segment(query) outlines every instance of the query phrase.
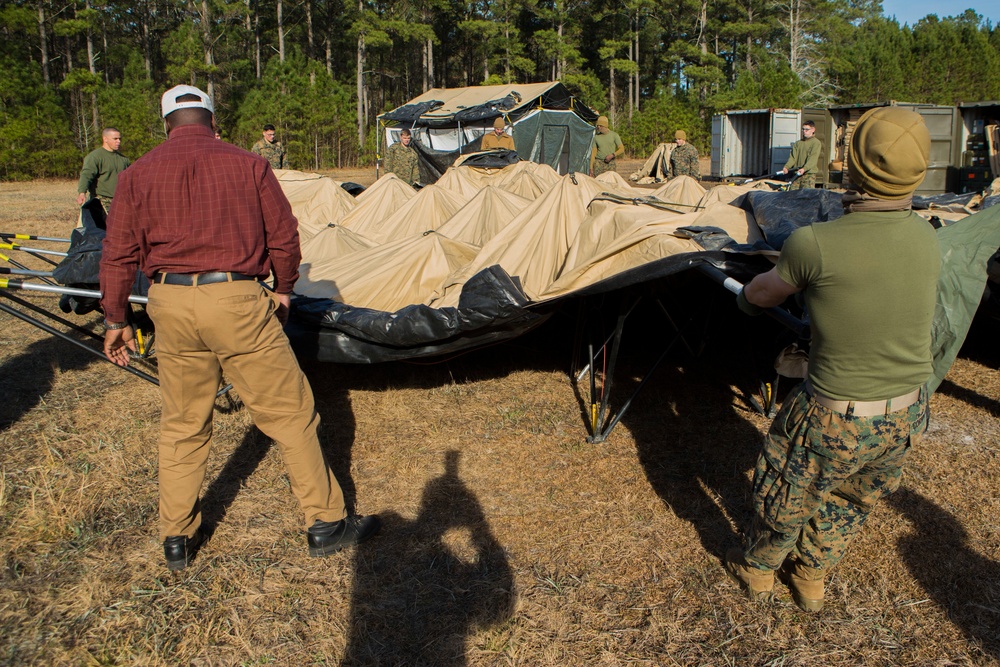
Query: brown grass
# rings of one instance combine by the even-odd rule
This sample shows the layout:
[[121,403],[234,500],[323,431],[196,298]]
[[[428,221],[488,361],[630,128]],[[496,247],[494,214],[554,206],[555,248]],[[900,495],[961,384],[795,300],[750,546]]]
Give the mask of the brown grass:
[[[995,329],[981,328],[932,402],[934,424],[908,464],[903,490],[879,507],[831,580],[827,609],[813,617],[797,610],[783,585],[772,604],[749,603],[728,581],[718,561],[749,512],[749,477],[766,419],[748,409],[743,395],[768,359],[747,341],[747,325],[726,302],[699,358],[673,351],[606,444],[586,444],[579,398],[567,376],[574,319],[560,315],[527,337],[441,363],[356,367],[305,363],[322,412],[324,444],[349,497],[363,513],[379,512],[386,523],[382,535],[359,549],[323,560],[307,558],[299,515],[276,449],[252,427],[246,411],[217,411],[214,449],[204,489],[206,518],[217,528],[193,565],[177,575],[165,570],[157,537],[156,439],[160,397],[155,388],[2,313],[0,439],[0,665],[77,665],[995,665],[1000,664],[1000,421],[1000,360]],[[64,235],[74,225],[73,183],[0,184],[8,231]],[[652,314],[641,315],[626,333],[629,350],[615,379],[619,402],[633,387],[667,336]]]

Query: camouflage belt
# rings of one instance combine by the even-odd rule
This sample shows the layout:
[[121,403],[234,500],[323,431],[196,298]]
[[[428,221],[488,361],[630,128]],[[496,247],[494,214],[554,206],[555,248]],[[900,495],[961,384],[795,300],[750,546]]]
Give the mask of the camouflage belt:
[[903,395],[887,399],[875,401],[852,401],[835,399],[827,396],[817,391],[807,381],[805,389],[815,402],[835,412],[856,417],[869,417],[888,414],[905,409],[917,402],[920,397],[920,387]]

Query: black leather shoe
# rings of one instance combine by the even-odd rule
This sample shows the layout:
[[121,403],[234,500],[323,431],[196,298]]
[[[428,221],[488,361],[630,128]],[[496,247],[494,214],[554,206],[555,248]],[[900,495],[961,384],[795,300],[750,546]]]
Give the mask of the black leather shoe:
[[343,548],[362,543],[377,534],[381,526],[379,518],[373,515],[369,516],[351,515],[340,521],[334,522],[325,522],[317,520],[307,531],[307,537],[309,549],[309,555],[313,557],[322,557],[338,552]]
[[184,536],[175,536],[167,537],[163,543],[164,552],[167,568],[172,571],[178,571],[185,568],[190,562],[204,540],[204,536],[199,528],[191,538]]

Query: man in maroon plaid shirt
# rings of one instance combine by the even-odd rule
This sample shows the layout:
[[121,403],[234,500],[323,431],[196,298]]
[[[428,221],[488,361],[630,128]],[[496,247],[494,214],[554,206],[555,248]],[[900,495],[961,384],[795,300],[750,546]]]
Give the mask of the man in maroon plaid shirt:
[[[199,499],[211,443],[213,409],[223,370],[252,414],[255,424],[279,446],[293,490],[304,512],[309,554],[322,557],[373,536],[379,529],[378,517],[348,515],[340,486],[324,460],[316,433],[319,423],[311,389],[294,356],[283,330],[300,261],[297,221],[266,159],[214,138],[214,104],[199,88],[182,85],[165,92],[160,103],[168,138],[121,175],[103,249],[101,280],[106,329],[104,351],[110,361],[125,367],[135,344],[127,315],[127,300],[138,268],[150,279],[148,312],[156,326],[156,347],[162,400],[161,433],[159,441],[160,533],[168,569],[184,569],[203,540]],[[274,273],[274,293],[258,282]]]

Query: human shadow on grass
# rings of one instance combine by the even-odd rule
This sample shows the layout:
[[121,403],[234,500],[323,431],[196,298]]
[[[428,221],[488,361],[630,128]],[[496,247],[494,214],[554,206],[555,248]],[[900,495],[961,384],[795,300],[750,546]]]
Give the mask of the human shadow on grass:
[[[22,352],[5,361],[0,367],[0,395],[4,396],[0,404],[0,430],[5,430],[18,421],[38,405],[52,388],[57,373],[87,369],[96,362],[100,362],[99,358],[55,337],[50,337],[32,343]],[[0,321],[10,321],[6,315],[0,314]],[[7,328],[7,336],[13,335],[14,330]]]
[[[411,521],[392,512],[382,515],[383,528],[379,537],[356,548],[349,634],[343,666],[388,665],[459,667],[467,664],[467,638],[473,630],[497,627],[512,616],[516,597],[513,575],[503,547],[494,536],[478,500],[459,477],[459,451],[446,452],[443,473],[425,486],[417,518]],[[506,640],[499,638],[491,650],[500,651]]]
[[914,530],[897,541],[897,548],[910,573],[967,637],[970,641],[979,645],[984,653],[994,658],[1000,658],[1000,563],[976,552],[969,544],[968,535],[956,517],[923,495],[908,488],[902,488],[885,500],[911,523]]

